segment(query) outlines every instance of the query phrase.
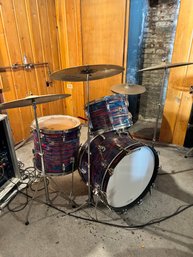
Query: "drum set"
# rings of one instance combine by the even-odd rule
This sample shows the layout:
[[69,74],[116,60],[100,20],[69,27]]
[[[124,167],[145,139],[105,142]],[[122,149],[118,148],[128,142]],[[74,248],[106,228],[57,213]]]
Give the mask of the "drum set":
[[[132,94],[140,94],[145,92],[145,88],[139,85],[134,85],[124,84],[113,86],[112,91],[117,94],[104,97],[93,101],[89,101],[89,81],[116,75],[123,71],[123,67],[112,65],[87,65],[61,70],[52,74],[50,79],[64,81],[87,81],[87,102],[85,109],[88,121],[88,129],[87,140],[79,149],[75,158],[76,167],[78,168],[79,173],[83,180],[88,186],[88,203],[92,201],[92,193],[100,195],[110,207],[116,210],[124,209],[135,204],[148,192],[156,177],[159,165],[159,161],[157,153],[153,148],[133,139],[129,132],[129,128],[133,125],[132,116],[128,110],[128,106],[127,95]],[[74,129],[80,128],[78,124]]]
[[5,109],[21,107],[29,105],[33,107],[35,120],[30,124],[33,131],[34,149],[34,164],[36,168],[41,174],[44,179],[44,183],[46,195],[46,199],[49,200],[49,196],[46,179],[50,176],[72,174],[77,168],[81,177],[88,187],[88,203],[93,203],[93,194],[100,195],[109,207],[115,210],[122,210],[131,206],[139,202],[150,189],[157,175],[159,163],[159,159],[156,150],[152,147],[136,140],[130,134],[129,129],[133,124],[131,115],[128,110],[127,94],[140,94],[145,92],[145,88],[138,85],[121,84],[111,87],[115,95],[106,96],[94,101],[89,101],[89,81],[108,77],[116,75],[123,71],[122,66],[110,65],[88,65],[74,67],[58,71],[51,74],[51,79],[63,81],[86,81],[87,89],[87,103],[85,106],[85,112],[87,116],[88,122],[87,141],[80,147],[80,133],[81,125],[78,118],[66,115],[54,115],[37,117],[36,109],[35,105],[71,96],[64,94],[56,95],[32,96],[22,99],[6,103],[0,104],[0,110]]

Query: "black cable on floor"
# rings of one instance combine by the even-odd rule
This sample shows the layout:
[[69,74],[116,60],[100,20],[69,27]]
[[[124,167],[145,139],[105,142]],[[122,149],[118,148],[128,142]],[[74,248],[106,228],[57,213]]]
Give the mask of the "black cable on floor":
[[[143,228],[147,226],[154,225],[169,219],[181,213],[187,209],[193,207],[193,203],[185,206],[181,206],[173,213],[167,216],[151,220],[148,222],[143,224],[131,225],[120,225],[112,223],[101,221],[94,219],[94,218],[92,219],[76,215],[71,213],[67,213],[66,211],[62,210],[55,206],[42,201],[42,203],[49,207],[50,207],[66,215],[79,219],[86,221],[97,223],[104,225],[110,226],[118,228],[131,229],[138,229]],[[25,195],[30,198],[33,198],[29,195],[27,195],[21,191],[18,191],[21,193]]]

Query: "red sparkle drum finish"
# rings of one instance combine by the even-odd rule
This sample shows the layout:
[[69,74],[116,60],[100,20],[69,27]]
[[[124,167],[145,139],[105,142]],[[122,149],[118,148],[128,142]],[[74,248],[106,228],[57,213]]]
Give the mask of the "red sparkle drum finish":
[[[80,129],[80,123],[79,119],[70,116],[60,115],[52,115],[38,118],[38,122],[40,130],[41,143],[43,154],[44,159],[45,173],[52,174],[68,174],[72,172],[76,169],[77,165],[77,159],[79,147]],[[34,139],[34,161],[35,165],[38,170],[42,171],[41,159],[39,153],[39,145],[35,123],[33,120],[32,126]]]
[[[91,154],[90,157],[91,166],[90,171],[91,185],[93,190],[99,190],[106,198],[108,204],[115,209],[121,210],[133,205],[137,202],[146,194],[156,177],[158,169],[159,161],[157,153],[153,148],[146,145],[131,138],[125,132],[119,133],[116,131],[110,131],[96,136],[91,140],[90,149]],[[88,146],[85,142],[80,151],[78,165],[79,172],[84,181],[88,183],[88,155],[87,150]]]

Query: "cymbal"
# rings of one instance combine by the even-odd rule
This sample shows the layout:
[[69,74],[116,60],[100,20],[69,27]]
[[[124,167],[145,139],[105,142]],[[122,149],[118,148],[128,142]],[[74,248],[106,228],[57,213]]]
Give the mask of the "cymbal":
[[193,62],[186,62],[182,63],[164,63],[159,65],[153,66],[139,70],[138,72],[147,71],[156,70],[165,69],[178,67],[183,66],[192,65],[193,63]]
[[40,104],[49,102],[65,98],[70,96],[70,94],[50,94],[48,95],[39,95],[41,96],[36,95],[32,95],[25,98],[12,101],[8,102],[7,102],[0,104],[0,110],[7,109],[15,108],[19,107],[23,107],[31,105],[34,103],[36,104]]
[[111,91],[116,93],[128,95],[132,95],[141,94],[145,92],[146,91],[145,87],[144,87],[140,85],[131,84],[125,83],[127,84],[121,84],[115,85],[111,87]]
[[54,72],[50,75],[50,78],[54,80],[67,81],[75,81],[73,82],[80,81],[87,81],[87,75],[89,75],[88,77],[89,81],[92,80],[96,80],[105,78],[113,76],[118,74],[122,72],[125,69],[121,66],[108,64],[100,64],[96,65],[91,65],[79,66],[68,68]]

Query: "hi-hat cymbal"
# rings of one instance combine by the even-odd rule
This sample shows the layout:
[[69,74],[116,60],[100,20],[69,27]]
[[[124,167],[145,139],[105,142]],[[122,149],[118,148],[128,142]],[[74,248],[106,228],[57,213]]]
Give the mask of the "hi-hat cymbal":
[[193,63],[193,62],[186,62],[182,63],[164,63],[159,65],[153,66],[139,70],[138,72],[147,71],[157,70],[164,69],[173,68],[183,66],[192,65]]
[[97,65],[91,65],[79,66],[68,68],[54,72],[50,75],[50,78],[54,80],[67,81],[75,81],[73,82],[80,81],[87,81],[87,76],[89,80],[96,80],[105,78],[113,76],[118,74],[122,72],[124,69],[123,67],[116,65],[103,64],[99,64]]
[[8,102],[7,102],[0,104],[0,110],[7,109],[22,107],[28,106],[34,104],[32,103],[39,104],[45,103],[49,102],[65,98],[70,96],[70,94],[51,94],[47,95],[39,95],[41,96],[33,95],[29,96],[25,98],[12,101]]
[[141,94],[145,92],[146,91],[145,87],[144,87],[140,85],[131,84],[125,83],[127,84],[121,84],[115,85],[111,87],[111,91],[116,93],[128,95],[132,95]]

